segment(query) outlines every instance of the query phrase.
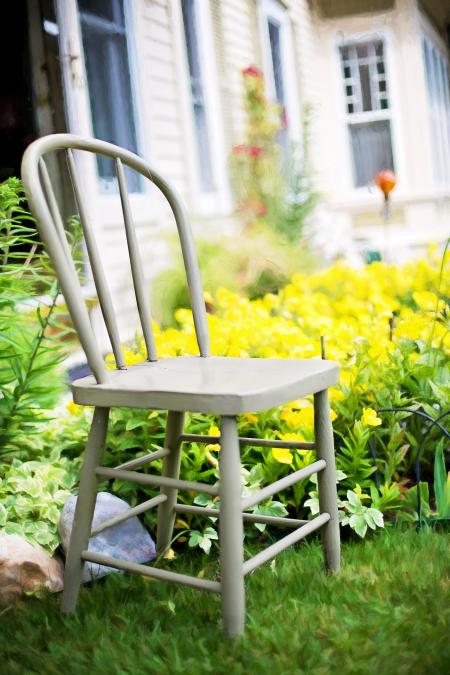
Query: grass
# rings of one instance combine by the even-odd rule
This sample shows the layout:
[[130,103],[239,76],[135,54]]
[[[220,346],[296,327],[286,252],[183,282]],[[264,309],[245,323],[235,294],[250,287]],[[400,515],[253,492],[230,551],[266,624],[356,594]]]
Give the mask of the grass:
[[[220,628],[220,597],[137,577],[113,575],[89,588],[83,588],[77,616],[64,618],[58,613],[58,597],[29,598],[0,612],[0,672],[5,675],[14,673],[140,675],[156,673],[302,674],[326,675],[333,674],[442,674],[450,672],[449,603],[449,534],[432,531],[394,530],[381,533],[367,541],[345,544],[343,548],[343,570],[338,576],[323,573],[321,551],[318,541],[302,544],[279,557],[274,565],[264,567],[247,580],[248,614],[245,638],[234,644],[225,642]],[[208,574],[214,573],[216,563],[197,558]]]

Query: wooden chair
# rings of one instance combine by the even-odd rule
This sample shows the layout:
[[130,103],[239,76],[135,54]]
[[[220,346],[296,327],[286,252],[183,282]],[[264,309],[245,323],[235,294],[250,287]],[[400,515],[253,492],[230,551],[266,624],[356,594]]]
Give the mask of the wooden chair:
[[[38,139],[27,148],[22,163],[22,177],[31,210],[35,217],[41,237],[51,257],[75,327],[93,375],[75,381],[72,386],[74,402],[95,407],[81,474],[79,496],[66,563],[62,611],[69,614],[75,610],[84,560],[221,594],[225,633],[230,637],[240,635],[244,630],[245,608],[244,576],[317,528],[322,528],[326,568],[336,572],[340,565],[340,546],[333,439],[327,388],[338,381],[338,365],[328,360],[226,358],[210,356],[208,327],[198,265],[192,235],[184,208],[170,185],[145,161],[131,152],[103,141],[66,134],[58,134]],[[124,164],[154,183],[167,199],[175,218],[185,265],[200,356],[157,359],[147,290],[131,212],[124,173]],[[95,237],[95,229],[87,218],[73,150],[99,154],[111,158],[115,163],[136,300],[147,351],[147,362],[129,367],[125,365],[114,311]],[[157,552],[162,553],[170,546],[176,513],[190,513],[219,516],[221,582],[202,579],[125,561],[88,551],[88,542],[91,534],[157,506]],[[92,329],[44,158],[51,150],[65,152],[99,301],[115,357],[116,370],[107,370]],[[107,431],[109,409],[114,406],[168,410],[164,448],[114,468],[101,467],[101,456]],[[308,443],[238,437],[236,415],[277,406],[309,394],[314,394],[315,443]],[[316,449],[317,461],[279,480],[249,497],[241,498],[240,445]],[[160,488],[158,495],[91,532],[98,477],[126,480]],[[316,472],[318,476],[320,515],[309,521],[271,517],[247,513],[247,509]],[[220,443],[220,483],[215,486],[179,479],[181,447],[184,442]],[[261,522],[294,530],[247,561],[243,554],[243,521]],[[221,417],[220,437],[183,433],[185,411],[213,414]],[[202,492],[220,497],[220,511],[177,503],[178,489]],[[162,476],[139,473],[136,468],[164,457]]]

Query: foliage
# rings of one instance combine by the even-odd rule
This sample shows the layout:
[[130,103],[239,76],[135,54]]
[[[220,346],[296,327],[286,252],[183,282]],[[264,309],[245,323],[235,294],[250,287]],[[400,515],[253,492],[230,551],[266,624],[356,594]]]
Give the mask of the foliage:
[[303,137],[301,150],[291,147],[288,138],[288,122],[285,111],[277,104],[270,102],[265,95],[265,86],[263,76],[260,70],[253,65],[243,70],[244,102],[247,118],[244,144],[235,146],[232,155],[232,170],[239,213],[248,227],[263,224],[274,230],[278,235],[290,242],[298,241],[307,218],[316,204],[317,196],[312,190],[308,177],[310,169],[308,148],[309,126],[311,111],[309,107],[305,107],[303,113]]
[[[243,293],[251,299],[261,297],[268,293],[274,293],[281,289],[299,268],[308,273],[316,264],[313,254],[301,244],[289,244],[270,230],[260,228],[241,231],[238,236],[229,235],[197,241],[196,246],[207,307],[212,311],[211,296],[216,294],[219,288],[224,287],[231,291]],[[171,246],[174,265],[161,273],[152,284],[152,306],[154,315],[158,322],[164,326],[176,325],[175,315],[176,309],[190,307],[190,302],[185,273],[177,239],[175,244]]]
[[35,226],[30,215],[23,206],[24,198],[19,179],[11,178],[0,185],[0,253],[1,259],[0,282],[0,456],[24,456],[31,435],[40,433],[63,388],[63,380],[58,367],[65,354],[60,341],[50,339],[56,332],[61,339],[68,331],[67,327],[61,326],[57,316],[58,289],[52,269],[46,256],[40,249]]
[[444,519],[446,518],[450,518],[450,472],[446,471],[443,449],[441,444],[436,451],[434,466],[434,490],[436,505],[436,510],[439,517]]
[[[431,531],[405,532],[392,529],[357,544],[343,543],[343,568],[338,575],[324,574],[322,549],[318,541],[309,540],[282,554],[274,564],[264,566],[246,579],[247,611],[246,633],[242,639],[232,643],[223,639],[219,596],[132,575],[113,574],[88,588],[82,587],[76,616],[61,617],[59,594],[48,595],[43,601],[31,598],[2,609],[0,641],[3,675],[21,675],[25,673],[115,675],[153,673],[170,674],[253,674],[280,673],[288,675],[323,674],[367,674],[390,675],[396,673],[421,675],[447,673],[450,660],[448,583],[449,565],[449,535]],[[216,561],[190,552],[163,565],[174,571],[216,578]]]
[[[376,413],[385,408],[406,406],[435,415],[449,407],[449,385],[447,281],[439,286],[439,261],[433,257],[394,268],[378,262],[361,270],[353,270],[340,263],[327,270],[311,275],[296,275],[278,295],[269,294],[253,301],[221,288],[212,300],[214,313],[208,316],[213,355],[295,358],[319,357],[321,334],[327,335],[327,356],[341,363],[340,384],[329,391],[336,439],[339,486],[343,524],[361,535],[375,525],[379,527],[401,516],[410,518],[418,503],[412,485],[416,455],[423,440],[424,475],[432,481],[434,456],[441,433],[435,429],[424,439],[414,418],[404,413]],[[163,446],[165,413],[117,409],[113,410],[104,462],[110,466]],[[239,416],[239,432],[245,436],[309,442],[313,439],[313,409],[310,397],[291,402],[280,409]],[[242,484],[245,495],[315,461],[313,450],[267,449],[249,445],[242,448]],[[185,444],[182,459],[182,474],[185,479],[215,483],[218,479],[218,456],[220,445]],[[158,354],[169,357],[197,352],[191,314],[185,309],[177,312],[180,329],[155,329]],[[54,441],[63,452],[76,457],[82,450],[92,412],[70,404],[71,415],[53,428]],[[304,518],[310,516],[313,487],[306,479],[279,495],[279,502],[271,501],[256,507],[266,513]],[[177,519],[175,534],[180,542],[211,544],[210,529],[218,527],[213,517],[205,521],[194,515]],[[192,414],[187,416],[186,428],[189,433],[218,435],[217,418]],[[112,489],[134,504],[151,490],[114,480]],[[145,352],[139,339],[134,348],[125,347],[125,359],[130,365],[143,360]],[[180,493],[179,498],[189,503],[218,506],[209,496]],[[269,528],[251,525],[246,528],[248,540],[273,536]],[[154,526],[154,515],[146,514],[147,525]],[[442,505],[442,489],[437,488],[436,499]],[[395,318],[393,332],[388,323],[394,312]]]
[[10,465],[1,465],[0,494],[0,526],[6,534],[18,534],[33,544],[38,543],[51,553],[58,547],[59,541],[57,527],[61,510],[65,502],[77,485],[80,465],[80,460],[73,461],[61,456],[58,450],[54,450],[46,460],[22,462],[14,458]]

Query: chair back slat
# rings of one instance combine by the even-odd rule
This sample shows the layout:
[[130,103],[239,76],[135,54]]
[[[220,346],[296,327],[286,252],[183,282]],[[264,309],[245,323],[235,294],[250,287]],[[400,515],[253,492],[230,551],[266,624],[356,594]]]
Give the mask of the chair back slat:
[[116,172],[118,180],[120,196],[125,227],[126,237],[137,306],[147,352],[147,359],[150,361],[157,361],[157,356],[155,342],[152,326],[152,322],[148,292],[145,287],[145,282],[142,261],[139,251],[135,228],[133,221],[123,165],[120,158],[116,158]]
[[50,256],[63,294],[70,312],[73,324],[76,330],[92,371],[98,383],[102,384],[108,382],[109,374],[99,349],[86,306],[82,300],[82,291],[71,255],[61,218],[46,166],[34,142],[30,147],[29,162],[22,163],[22,177],[30,209],[35,216],[41,238]]
[[110,378],[91,325],[82,290],[71,255],[63,223],[51,185],[49,176],[42,157],[52,151],[66,150],[71,178],[100,305],[112,345],[118,369],[124,365],[112,302],[94,235],[94,229],[87,216],[80,182],[71,150],[79,150],[110,158],[115,162],[135,294],[149,361],[156,360],[157,356],[152,328],[150,306],[145,287],[142,260],[140,256],[125,178],[124,167],[128,167],[148,179],[158,188],[169,204],[177,226],[189,290],[195,329],[200,356],[205,357],[210,354],[208,326],[199,269],[191,230],[186,212],[175,191],[159,173],[153,170],[145,160],[130,151],[105,141],[68,134],[55,134],[38,139],[27,148],[22,161],[22,179],[31,210],[35,217],[42,241],[46,245],[54,266],[73,322],[93,373],[99,385]]
[[126,369],[125,362],[121,346],[119,331],[115,315],[110,292],[92,227],[86,212],[80,184],[77,173],[77,169],[72,150],[69,147],[66,151],[67,155],[68,165],[76,203],[84,236],[85,242],[100,306],[105,324],[110,340],[116,363],[117,369]]
[[47,168],[46,164],[43,158],[40,158],[39,163],[39,170],[46,201],[55,225],[56,231],[60,241],[60,243],[70,267],[73,268],[73,272],[76,274],[70,249],[64,229],[64,225],[58,206]]

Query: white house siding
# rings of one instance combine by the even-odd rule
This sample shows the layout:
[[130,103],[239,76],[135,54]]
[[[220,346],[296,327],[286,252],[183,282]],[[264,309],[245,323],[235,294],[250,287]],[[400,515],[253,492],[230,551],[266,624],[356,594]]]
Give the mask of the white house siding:
[[242,69],[250,65],[261,62],[257,38],[256,4],[254,0],[213,0],[212,4],[215,30],[214,37],[218,50],[221,73],[221,97],[224,104],[224,113],[226,122],[227,144],[228,148],[242,140],[246,120],[243,105],[243,94]]

